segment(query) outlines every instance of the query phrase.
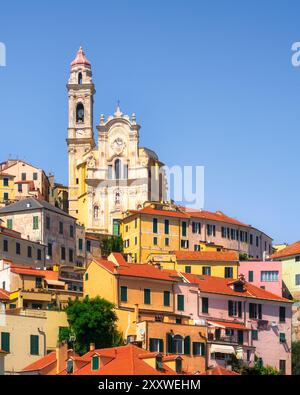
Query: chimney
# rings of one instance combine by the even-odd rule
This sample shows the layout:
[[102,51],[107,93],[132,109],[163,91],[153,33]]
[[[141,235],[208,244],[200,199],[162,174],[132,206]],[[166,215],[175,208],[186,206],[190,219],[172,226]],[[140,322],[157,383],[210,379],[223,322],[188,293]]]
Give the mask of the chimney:
[[62,342],[60,345],[59,343],[57,348],[56,346],[56,371],[57,375],[59,373],[66,368],[66,361],[68,358],[68,347],[66,342]]
[[90,343],[90,351],[94,351],[95,349],[95,343]]

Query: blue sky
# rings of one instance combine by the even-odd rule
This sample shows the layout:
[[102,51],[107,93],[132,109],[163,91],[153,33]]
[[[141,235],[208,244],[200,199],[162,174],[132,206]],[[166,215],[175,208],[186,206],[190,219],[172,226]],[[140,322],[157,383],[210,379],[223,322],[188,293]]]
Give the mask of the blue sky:
[[300,4],[296,1],[230,1],[169,0],[59,1],[26,1],[2,2],[0,14],[0,41],[5,43],[7,50],[7,68],[0,67],[0,97],[1,131],[0,160],[17,156],[54,173],[60,182],[67,182],[67,150],[65,141],[67,130],[67,96],[65,86],[68,78],[69,66],[79,46],[83,46],[92,66],[97,92],[95,98],[95,124],[99,122],[100,114],[113,114],[118,98],[124,113],[135,112],[142,127],[140,132],[141,144],[155,150],[167,165],[205,165],[205,209],[222,211],[263,230],[274,238],[275,242],[292,242],[299,239],[299,163],[300,69],[291,65],[291,44],[300,40],[299,14]]

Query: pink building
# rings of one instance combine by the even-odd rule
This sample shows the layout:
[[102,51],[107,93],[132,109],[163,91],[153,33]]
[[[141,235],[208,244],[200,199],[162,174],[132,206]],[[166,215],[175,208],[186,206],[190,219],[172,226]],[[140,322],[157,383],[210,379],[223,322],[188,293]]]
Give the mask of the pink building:
[[248,282],[253,284],[258,287],[262,288],[272,293],[277,295],[282,296],[282,263],[279,261],[240,261],[239,264],[238,271],[239,275],[243,275]]
[[262,259],[272,254],[272,238],[267,235],[263,232],[250,225],[245,224],[234,218],[228,216],[220,211],[214,212],[194,210],[187,207],[183,208],[190,217],[189,224],[189,250],[199,251],[201,247],[200,243],[206,243],[224,247],[225,248],[247,254],[249,258]]
[[245,282],[243,278],[235,280],[209,276],[200,276],[184,273],[182,275],[186,281],[175,285],[175,292],[184,296],[184,308],[175,312],[192,318],[195,323],[200,325],[207,324],[207,360],[208,366],[228,366],[233,355],[240,359],[241,363],[248,366],[253,366],[256,355],[264,366],[269,365],[279,370],[284,374],[291,375],[291,329],[292,307],[291,301],[257,287],[250,283]]

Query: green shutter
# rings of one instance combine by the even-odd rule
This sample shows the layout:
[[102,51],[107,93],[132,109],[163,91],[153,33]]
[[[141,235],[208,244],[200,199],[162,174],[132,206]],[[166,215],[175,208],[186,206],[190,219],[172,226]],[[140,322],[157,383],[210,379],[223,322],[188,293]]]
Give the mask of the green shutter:
[[177,295],[177,309],[180,311],[184,311],[184,295]]
[[164,291],[164,306],[170,306],[170,292],[168,291]]
[[173,352],[173,338],[171,334],[169,333],[167,333],[166,338],[167,352],[168,354],[172,354]]
[[201,343],[201,356],[205,356],[206,352],[206,348],[205,350],[206,344],[204,343],[205,342]]
[[96,355],[95,354],[92,358],[92,370],[98,370],[99,368],[99,357]]
[[191,349],[191,343],[190,336],[186,336],[184,339],[184,354],[186,355],[190,355]]
[[202,313],[208,313],[208,298],[206,297],[202,297]]
[[10,352],[10,333],[6,332],[1,332],[1,348],[3,351]]
[[258,331],[256,330],[252,330],[251,332],[252,340],[258,340]]
[[163,339],[159,339],[159,350],[162,354],[164,351],[164,343]]
[[285,343],[286,339],[285,337],[285,333],[280,333],[279,335],[280,339],[280,343]]
[[33,355],[39,355],[39,336],[37,335],[30,335],[30,354]]
[[194,342],[192,343],[193,355],[199,355],[198,352],[198,346],[197,348],[198,344],[197,342]]
[[144,304],[151,304],[151,290],[149,289],[144,289]]
[[233,301],[229,300],[228,301],[228,314],[229,316],[233,316]]
[[12,230],[13,228],[13,220],[11,219],[7,219],[7,228]]
[[155,340],[157,339],[151,338],[149,340],[149,351],[152,352],[156,351],[155,348]]
[[89,275],[86,271],[85,276],[85,281],[88,281]]
[[39,216],[33,216],[33,229],[38,229],[39,222],[38,217]]
[[121,301],[123,302],[127,302],[127,287],[125,286],[121,286]]
[[253,272],[254,271],[249,271],[248,274],[248,282],[253,282],[253,277],[254,279]]
[[157,218],[153,218],[153,233],[157,233],[158,229],[158,222]]

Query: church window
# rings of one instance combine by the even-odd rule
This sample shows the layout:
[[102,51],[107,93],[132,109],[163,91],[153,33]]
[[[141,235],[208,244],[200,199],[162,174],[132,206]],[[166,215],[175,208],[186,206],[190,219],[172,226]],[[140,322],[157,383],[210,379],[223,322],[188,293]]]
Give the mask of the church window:
[[112,175],[112,165],[109,165],[108,168],[108,179],[112,179],[113,178]]
[[81,85],[82,83],[82,74],[83,73],[79,72],[78,77],[78,84]]
[[76,122],[84,122],[84,107],[82,103],[78,103],[76,109]]
[[98,219],[99,208],[96,204],[96,206],[94,206],[94,219]]
[[115,164],[115,177],[116,179],[120,179],[121,177],[121,163],[120,159],[116,159]]

